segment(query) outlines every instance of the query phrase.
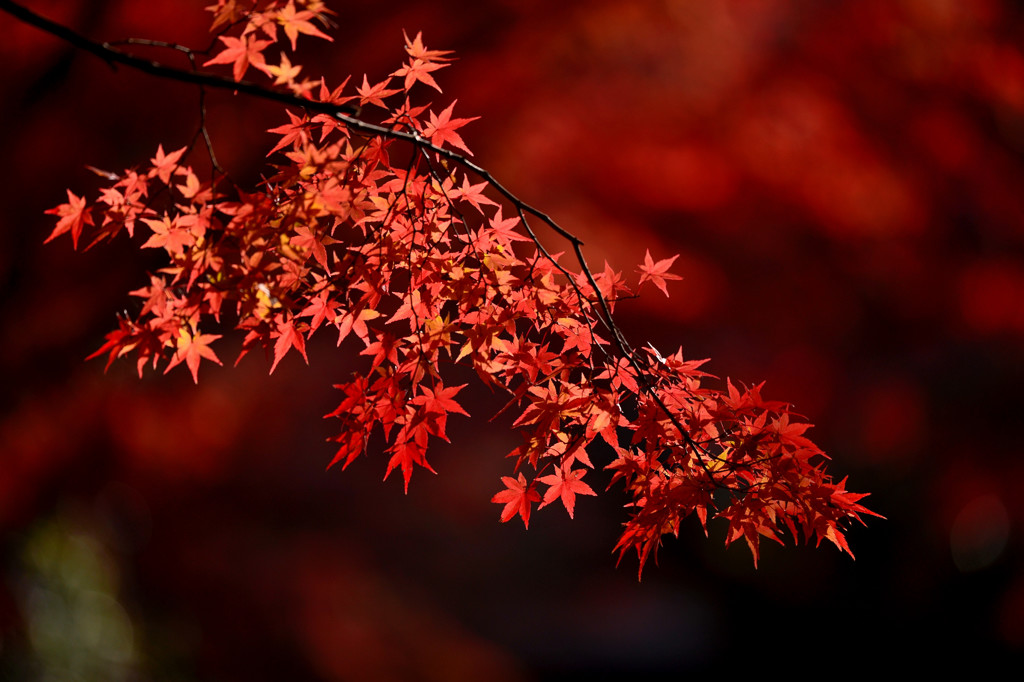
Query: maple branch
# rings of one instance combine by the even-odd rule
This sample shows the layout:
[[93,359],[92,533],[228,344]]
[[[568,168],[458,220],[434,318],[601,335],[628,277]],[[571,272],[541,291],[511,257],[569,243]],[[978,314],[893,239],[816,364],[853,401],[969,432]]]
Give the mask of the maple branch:
[[272,89],[250,81],[236,81],[230,78],[196,70],[190,71],[169,66],[121,51],[108,42],[101,43],[90,39],[62,25],[45,18],[10,0],[0,0],[0,10],[5,12],[24,22],[42,30],[78,48],[101,58],[113,68],[120,64],[160,78],[241,93],[258,98],[304,108],[318,113],[331,114],[358,113],[359,108],[351,104],[337,105],[303,98],[291,93]]
[[[285,92],[271,89],[250,81],[240,81],[196,70],[186,71],[131,55],[115,48],[110,42],[98,43],[62,25],[45,18],[10,0],[0,0],[0,9],[15,17],[98,57],[112,65],[122,64],[155,76],[181,82],[240,92],[256,98],[297,106],[311,112],[333,115],[349,127],[391,139],[402,140],[448,159],[470,170],[485,180],[518,209],[536,217],[571,244],[589,282],[594,289],[609,329],[620,341],[625,342],[616,326],[611,322],[609,306],[597,287],[593,276],[586,264],[581,251],[584,242],[554,221],[551,217],[520,199],[494,178],[492,174],[463,155],[434,145],[419,135],[367,122],[357,117],[361,108],[351,104],[337,105],[304,98]],[[144,41],[135,39],[127,42],[181,49],[179,45],[158,41]],[[569,273],[555,262],[556,267],[571,279]],[[538,241],[536,236],[530,231],[534,241]]]
[[[482,178],[516,208],[529,235],[547,259],[565,276],[582,299],[582,295],[573,276],[546,251],[536,234],[525,219],[525,213],[534,216],[571,245],[577,262],[593,291],[599,310],[598,317],[612,336],[616,350],[640,375],[650,379],[649,373],[615,322],[609,305],[583,255],[584,242],[559,224],[547,214],[521,199],[496,179],[489,171],[457,152],[437,146],[415,132],[408,132],[358,119],[360,107],[350,104],[338,105],[300,97],[291,93],[276,90],[248,81],[240,81],[196,70],[191,50],[185,50],[194,68],[190,71],[179,69],[132,55],[117,49],[107,42],[96,42],[62,25],[47,19],[10,0],[0,0],[1,10],[74,46],[97,56],[113,67],[119,64],[162,78],[196,85],[239,92],[257,98],[295,106],[311,112],[331,115],[352,129],[394,140],[402,140],[424,151],[428,151],[453,162]],[[705,447],[696,442],[648,381],[644,382],[643,389],[678,430],[684,443],[696,452],[699,464],[715,486],[720,486],[706,461],[716,459]],[[148,41],[150,45],[182,49],[175,44]],[[202,130],[208,146],[209,141],[203,124]],[[147,41],[129,41],[143,45]]]

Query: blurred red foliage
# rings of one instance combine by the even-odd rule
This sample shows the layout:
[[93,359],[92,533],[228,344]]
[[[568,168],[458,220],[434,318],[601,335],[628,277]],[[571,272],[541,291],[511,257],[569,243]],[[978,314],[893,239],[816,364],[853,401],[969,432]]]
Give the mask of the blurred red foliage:
[[[1024,268],[1024,15],[1011,1],[900,0],[662,2],[511,3],[496,1],[473,4],[395,2],[384,15],[374,2],[347,5],[336,43],[320,53],[339,72],[388,73],[403,27],[460,56],[443,87],[481,117],[465,140],[495,174],[585,239],[590,259],[624,269],[651,253],[682,253],[669,306],[637,307],[624,324],[658,345],[683,347],[738,376],[766,380],[769,394],[788,398],[817,425],[814,436],[873,497],[888,530],[853,534],[859,560],[849,567],[817,555],[771,553],[753,578],[691,528],[659,570],[660,578],[637,587],[599,570],[609,538],[601,535],[599,513],[572,521],[579,544],[564,546],[537,527],[511,544],[487,504],[445,489],[472,487],[440,476],[395,505],[384,505],[375,467],[323,476],[319,458],[328,429],[308,420],[330,408],[331,396],[312,387],[320,381],[285,361],[268,383],[260,363],[245,363],[229,376],[212,369],[200,388],[170,376],[138,387],[128,370],[107,376],[80,361],[111,325],[108,317],[145,270],[126,249],[81,257],[40,244],[51,227],[38,213],[59,201],[88,161],[119,169],[151,154],[157,141],[176,149],[192,130],[195,93],[110,69],[0,15],[0,56],[15,67],[0,74],[2,147],[6,164],[0,376],[4,376],[0,500],[6,555],[16,558],[33,523],[63,513],[107,521],[93,503],[114,480],[137,490],[153,523],[138,548],[117,554],[153,665],[190,666],[205,676],[272,678],[290,670],[310,679],[346,679],[338,667],[302,668],[326,640],[296,642],[281,631],[279,610],[256,607],[277,580],[302,589],[303,574],[287,558],[345,535],[366,571],[419,613],[444,613],[503,649],[490,671],[516,657],[539,675],[600,670],[680,670],[730,661],[754,641],[742,623],[770,608],[779,634],[759,633],[758,645],[792,646],[787,634],[844,607],[846,628],[807,636],[825,652],[839,638],[866,658],[940,650],[1012,657],[1021,645],[1023,450],[1017,405],[1022,376]],[[102,40],[136,36],[204,45],[206,28],[172,3],[34,2],[33,8]],[[279,125],[275,111],[225,95],[209,102],[221,161],[244,179],[273,141],[242,132]],[[1005,542],[973,564],[956,565],[960,529],[979,519],[998,531],[998,508],[1005,509]],[[144,417],[162,405],[194,415],[201,432],[164,433]],[[353,622],[408,652],[400,629],[387,630],[368,605],[352,607]],[[207,409],[239,427],[230,445],[201,435]],[[5,652],[18,646],[23,609],[0,608]],[[483,462],[463,474],[484,489],[501,471]],[[201,454],[194,469],[170,458],[175,440]],[[614,623],[661,623],[632,641]],[[262,669],[243,663],[255,643],[265,655]],[[198,535],[187,572],[176,563]],[[330,361],[330,348],[311,347],[318,364],[345,360]],[[377,515],[370,527],[355,527],[368,508]],[[593,591],[603,594],[607,611],[593,611]],[[224,614],[245,606],[242,628]],[[338,568],[356,592],[367,584]],[[141,511],[114,515],[128,528]],[[499,435],[474,436],[501,451]],[[247,541],[247,552],[234,552],[231,537]],[[480,550],[451,559],[468,541]],[[979,496],[989,501],[956,521]],[[243,589],[236,576],[259,575]]]

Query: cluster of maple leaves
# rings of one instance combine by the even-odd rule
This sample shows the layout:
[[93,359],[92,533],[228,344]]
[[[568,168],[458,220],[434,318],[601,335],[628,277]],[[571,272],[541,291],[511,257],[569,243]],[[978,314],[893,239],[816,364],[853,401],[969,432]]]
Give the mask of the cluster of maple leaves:
[[[757,562],[761,536],[780,541],[779,532],[831,542],[848,553],[844,524],[870,511],[823,470],[824,453],[803,435],[809,427],[782,403],[762,400],[760,386],[713,388],[700,362],[629,345],[611,317],[616,301],[636,293],[610,266],[593,274],[580,259],[576,270],[542,248],[527,220],[538,215],[521,202],[488,196],[489,183],[463,162],[470,151],[457,130],[474,119],[453,117],[454,102],[440,110],[413,103],[411,92],[421,84],[441,92],[432,74],[450,62],[449,52],[426,49],[419,35],[406,41],[407,62],[381,82],[330,87],[323,81],[297,80],[301,71],[282,50],[276,64],[267,60],[269,47],[296,47],[299,34],[331,40],[321,29],[330,13],[319,0],[258,3],[223,0],[208,8],[222,48],[203,65],[229,65],[237,82],[253,67],[300,98],[359,111],[359,121],[375,118],[384,133],[367,133],[345,116],[288,112],[289,122],[270,131],[278,136],[270,177],[249,192],[218,176],[203,181],[187,163],[192,147],[166,152],[161,145],[147,165],[108,176],[111,182],[92,203],[68,191],[68,202],[50,210],[59,220],[47,241],[69,232],[75,247],[88,231],[91,246],[138,227],[147,234],[142,248],[163,249],[168,263],[132,294],[142,301],[137,316],[124,315],[93,357],[134,355],[140,376],[147,365],[168,371],[184,362],[196,382],[202,360],[220,364],[210,329],[232,325],[244,335],[240,357],[256,347],[273,354],[271,373],[292,350],[306,359],[305,342],[320,329],[334,328],[339,344],[353,338],[367,369],[336,386],[344,396],[330,416],[340,421],[333,464],[347,466],[368,450],[371,433],[382,433],[389,458],[385,477],[400,469],[406,488],[416,466],[433,471],[426,456],[432,439],[445,439],[448,415],[467,414],[456,398],[464,386],[447,383],[454,365],[470,366],[485,385],[506,392],[524,442],[511,453],[513,473],[492,500],[502,505],[502,522],[518,516],[528,525],[532,509],[560,501],[572,517],[576,496],[596,494],[583,479],[595,466],[590,455],[598,451],[628,494],[630,515],[615,549],[637,552],[641,570],[666,533],[677,534],[682,520],[694,512],[706,529],[708,515],[728,521],[727,545],[743,537]],[[651,283],[666,293],[673,258],[655,261],[648,251],[636,287]]]

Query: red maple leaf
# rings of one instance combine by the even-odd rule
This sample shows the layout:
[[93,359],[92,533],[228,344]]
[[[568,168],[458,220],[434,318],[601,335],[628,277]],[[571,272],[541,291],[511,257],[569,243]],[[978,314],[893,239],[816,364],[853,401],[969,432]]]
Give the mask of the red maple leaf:
[[155,157],[150,160],[153,167],[149,175],[151,177],[155,176],[160,178],[163,183],[168,184],[171,176],[179,167],[179,160],[188,147],[184,147],[166,155],[160,143]]
[[591,495],[597,495],[589,486],[580,480],[586,472],[583,468],[573,470],[563,466],[557,474],[553,474],[539,478],[539,481],[550,486],[545,494],[540,509],[557,499],[561,499],[570,517],[573,518],[576,494]]
[[377,339],[369,344],[360,354],[365,355],[374,356],[370,367],[375,368],[383,362],[387,362],[393,365],[398,364],[398,349],[399,339],[388,332],[377,334]]
[[70,231],[73,243],[73,248],[77,249],[78,240],[85,225],[94,225],[90,207],[86,205],[85,197],[78,197],[67,189],[68,202],[47,210],[45,213],[61,216],[57,225],[43,243],[48,243],[56,237]]
[[466,416],[470,416],[453,398],[466,384],[448,387],[444,387],[439,380],[433,389],[424,386],[420,387],[422,394],[413,399],[411,403],[422,405],[424,411],[429,415],[430,429],[431,433],[447,441],[445,430],[448,413],[458,413]]
[[287,320],[287,321],[279,323],[277,331],[278,335],[275,343],[274,356],[274,360],[269,372],[272,374],[287,352],[293,348],[299,351],[308,365],[308,359],[305,348],[305,339],[300,331],[295,328],[294,320]]
[[531,504],[540,500],[540,494],[535,490],[533,482],[528,484],[523,474],[519,473],[518,479],[510,477],[502,477],[502,482],[506,485],[506,489],[494,495],[491,501],[495,503],[501,503],[506,504],[501,514],[501,522],[507,522],[518,513],[523,520],[525,526],[527,529],[531,510]]
[[386,87],[390,81],[390,77],[381,82],[371,86],[366,75],[364,73],[363,83],[361,87],[357,87],[357,91],[360,97],[360,105],[364,106],[371,104],[384,108],[388,108],[383,99],[401,91],[398,89],[387,89]]
[[311,331],[318,329],[323,322],[329,320],[333,321],[337,316],[338,303],[330,298],[330,292],[326,290],[322,290],[315,298],[311,298],[308,306],[296,315],[296,317],[312,317],[310,324]]
[[165,248],[169,254],[182,256],[185,248],[193,244],[195,240],[191,232],[181,227],[180,220],[172,220],[166,215],[160,220],[145,218],[141,219],[152,229],[153,234],[140,248]]
[[443,146],[447,142],[471,155],[473,155],[459,134],[454,131],[479,117],[450,119],[456,99],[451,104],[438,115],[430,112],[430,120],[423,132],[424,136],[428,137],[431,143],[437,146]]
[[649,250],[647,250],[644,264],[637,269],[641,272],[640,285],[647,281],[651,281],[668,296],[669,295],[666,285],[666,280],[682,280],[680,276],[668,272],[668,270],[676,259],[679,257],[678,254],[670,258],[661,260],[655,263],[650,254]]
[[337,323],[339,331],[339,337],[337,343],[339,346],[350,332],[354,331],[358,337],[368,343],[369,332],[366,322],[380,317],[379,311],[371,308],[365,308],[357,314],[345,313]]
[[430,72],[443,68],[445,64],[432,63],[424,61],[420,59],[411,59],[408,63],[390,75],[404,78],[404,88],[407,92],[415,82],[418,81],[430,86],[441,92],[441,89],[430,74]]
[[421,387],[423,394],[412,401],[422,403],[426,411],[441,414],[454,412],[469,416],[467,412],[454,400],[454,396],[464,388],[466,384],[444,388],[439,379],[434,388]]
[[267,153],[268,157],[278,150],[298,142],[303,143],[307,142],[309,138],[307,127],[309,122],[306,117],[301,117],[297,116],[290,111],[285,111],[290,118],[290,122],[274,128],[268,129],[267,132],[276,133],[282,136],[278,143]]
[[[422,429],[415,429],[409,434],[404,428],[396,440],[397,442],[388,450],[392,455],[388,462],[384,477],[385,481],[392,471],[400,467],[403,475],[404,491],[408,494],[408,488],[412,473],[416,465],[422,466],[433,473],[437,474],[426,460],[425,455],[427,447],[428,433]],[[412,435],[403,439],[403,435]]]
[[488,225],[490,229],[485,231],[481,231],[481,236],[487,235],[487,242],[494,241],[501,245],[505,248],[509,248],[512,241],[530,241],[529,237],[525,236],[515,229],[519,225],[521,221],[518,215],[505,219],[502,212],[502,208],[500,204],[494,217],[490,219]]
[[488,182],[482,182],[474,185],[470,183],[468,175],[467,174],[461,187],[453,189],[451,195],[453,199],[461,199],[467,201],[480,211],[483,204],[497,206],[498,204],[484,195],[483,190],[488,187]]

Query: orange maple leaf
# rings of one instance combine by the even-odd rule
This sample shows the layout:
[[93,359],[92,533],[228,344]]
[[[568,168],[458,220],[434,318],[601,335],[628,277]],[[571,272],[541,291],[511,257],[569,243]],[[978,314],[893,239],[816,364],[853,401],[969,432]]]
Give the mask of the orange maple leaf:
[[415,38],[411,42],[407,34],[403,29],[403,36],[405,39],[405,49],[408,55],[414,59],[418,59],[427,62],[445,62],[452,61],[453,57],[448,57],[453,51],[441,50],[427,50],[422,41],[422,32],[418,32]]
[[179,162],[187,147],[183,147],[169,154],[165,154],[161,143],[156,154],[150,161],[154,167],[149,174],[150,177],[156,176],[165,184],[169,183],[171,175],[174,174],[179,167]]
[[322,38],[333,42],[332,37],[324,33],[308,20],[317,16],[314,12],[307,10],[297,11],[292,0],[284,8],[278,11],[277,20],[282,26],[285,33],[291,42],[291,49],[295,52],[297,45],[297,38],[299,33]]
[[210,342],[219,339],[222,335],[212,335],[195,333],[190,335],[187,330],[182,329],[176,342],[176,352],[165,370],[165,374],[184,360],[192,374],[194,382],[198,383],[198,370],[202,357],[210,360],[221,366],[222,364],[216,354],[209,346]]
[[221,36],[217,38],[225,44],[224,50],[203,64],[204,67],[213,64],[233,64],[233,77],[235,81],[241,81],[244,74],[250,65],[262,71],[268,75],[272,75],[268,69],[262,51],[274,41],[267,40],[258,40],[251,34],[238,38],[227,36]]

